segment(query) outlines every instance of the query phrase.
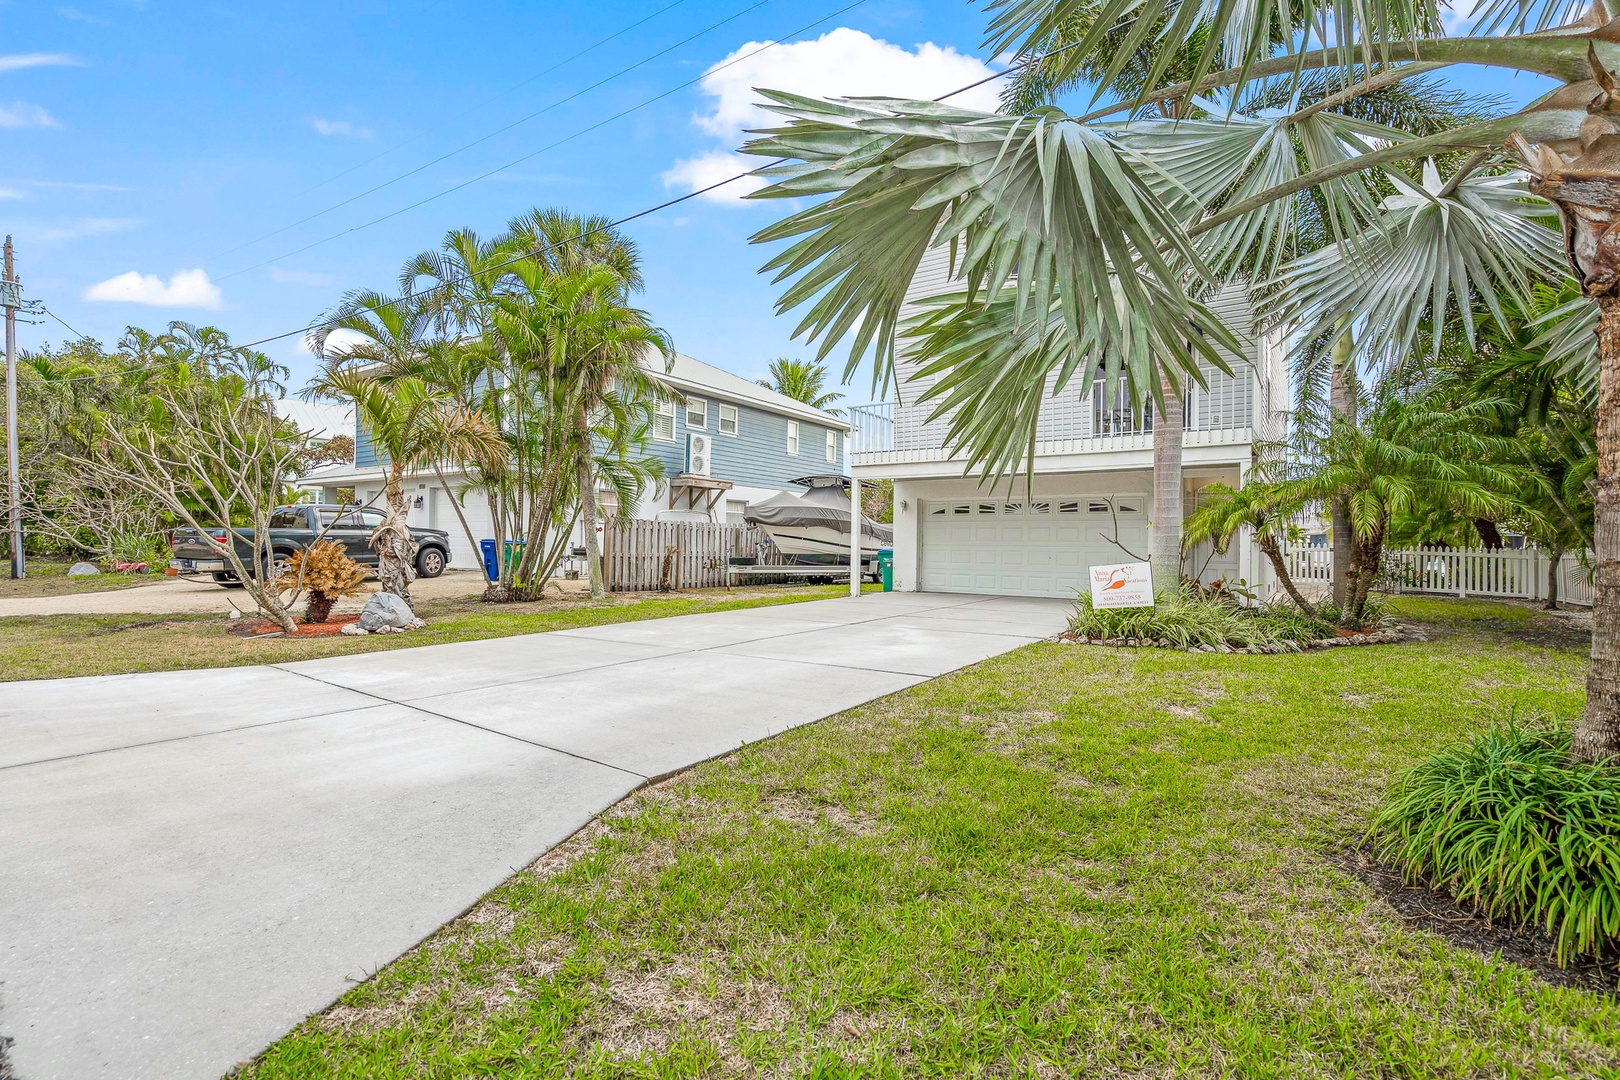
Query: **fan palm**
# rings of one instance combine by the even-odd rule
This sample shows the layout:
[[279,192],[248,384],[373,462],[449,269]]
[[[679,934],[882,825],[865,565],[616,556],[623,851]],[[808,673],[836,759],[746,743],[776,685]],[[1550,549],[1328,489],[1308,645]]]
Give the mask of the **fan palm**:
[[[1620,271],[1620,232],[1611,229],[1620,200],[1620,79],[1620,27],[1598,0],[1579,18],[1574,0],[1483,0],[1467,33],[1446,37],[1435,1],[1244,0],[1218,5],[1139,0],[991,0],[990,49],[1031,56],[1078,15],[1086,24],[1071,50],[1045,60],[1048,80],[1103,56],[1098,84],[1109,86],[1149,48],[1136,93],[1075,117],[1045,106],[1020,115],[990,115],[942,103],[873,99],[826,102],[767,90],[770,107],[785,119],[743,149],[774,159],[759,198],[825,197],[756,236],[792,242],[767,264],[789,284],[779,306],[808,306],[799,331],[820,340],[818,359],[848,338],[851,368],[872,352],[877,378],[891,380],[904,291],[929,248],[950,244],[968,285],[956,305],[973,313],[1006,301],[1019,333],[990,336],[960,360],[964,375],[935,396],[953,439],[988,475],[1000,475],[1026,458],[1037,415],[1026,404],[1006,426],[979,422],[1010,398],[1030,402],[1030,382],[998,379],[996,372],[1032,370],[1041,351],[1049,371],[1070,363],[1088,383],[1100,361],[1106,379],[1123,379],[1138,400],[1160,399],[1192,380],[1209,339],[1184,333],[1189,323],[1207,327],[1199,296],[1256,268],[1278,267],[1275,308],[1301,319],[1303,335],[1348,340],[1367,324],[1367,312],[1319,295],[1336,259],[1356,269],[1357,296],[1381,312],[1364,359],[1395,346],[1426,317],[1436,342],[1447,317],[1473,330],[1475,290],[1519,291],[1552,271],[1545,256],[1559,247],[1519,210],[1528,195],[1551,202],[1562,226],[1561,266],[1598,310],[1599,458],[1595,630],[1586,709],[1574,750],[1587,759],[1620,755],[1620,388]],[[1293,105],[1279,115],[1248,116],[1235,109],[1249,90],[1325,71],[1338,81],[1330,99],[1347,102],[1459,63],[1546,75],[1564,85],[1515,113],[1425,134],[1361,120],[1316,103]],[[1292,251],[1299,194],[1311,192],[1344,235],[1328,259]],[[1106,121],[1163,101],[1206,100],[1207,122]],[[1375,198],[1399,171],[1432,156],[1439,164],[1399,193],[1405,202],[1380,205]],[[1266,129],[1286,132],[1302,153],[1263,152]],[[1527,177],[1517,199],[1492,196],[1519,181],[1501,177],[1515,169]]]
[[816,409],[841,416],[843,411],[832,406],[841,399],[844,395],[824,389],[827,373],[824,365],[815,362],[782,357],[772,361],[769,368],[770,378],[758,380],[759,385]]

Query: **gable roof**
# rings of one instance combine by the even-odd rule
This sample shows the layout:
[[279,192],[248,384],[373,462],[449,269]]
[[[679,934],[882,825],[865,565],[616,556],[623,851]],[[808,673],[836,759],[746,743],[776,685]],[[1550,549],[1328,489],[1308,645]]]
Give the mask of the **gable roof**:
[[673,367],[666,372],[662,358],[653,351],[643,363],[651,374],[682,392],[698,396],[709,394],[732,401],[739,401],[764,410],[805,420],[825,427],[846,431],[851,427],[847,420],[834,416],[736,375],[679,353],[675,354]]

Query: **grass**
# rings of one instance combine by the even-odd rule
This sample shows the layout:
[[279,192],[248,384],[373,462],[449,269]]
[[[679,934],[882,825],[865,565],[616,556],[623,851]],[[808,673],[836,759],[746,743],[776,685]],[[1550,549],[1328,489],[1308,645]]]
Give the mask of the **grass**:
[[525,634],[687,614],[790,603],[848,595],[848,585],[818,587],[752,587],[745,590],[700,590],[666,596],[609,597],[606,601],[566,600],[491,606],[474,599],[427,601],[416,606],[429,625],[425,630],[396,635],[294,639],[271,637],[245,640],[228,633],[229,621],[222,615],[74,615],[0,617],[0,682],[20,680],[266,664]]
[[[245,1075],[270,1078],[803,1076],[808,1077],[1620,1077],[1620,1009],[1611,997],[1547,985],[1526,971],[1410,927],[1331,859],[1362,836],[1390,779],[1435,749],[1506,715],[1572,716],[1580,704],[1584,662],[1579,649],[1522,644],[1477,630],[1516,617],[1498,609],[1421,601],[1427,624],[1450,627],[1427,643],[1268,657],[1035,645],[749,748],[642,791],[271,1048]],[[1398,600],[1397,618],[1419,617]]]
[[73,562],[29,557],[26,564],[26,577],[18,581],[9,577],[9,555],[0,574],[0,599],[15,599],[70,595],[79,593],[112,591],[140,585],[149,585],[162,580],[161,570],[155,574],[121,574],[104,571],[99,576],[83,577],[67,577],[67,571]]

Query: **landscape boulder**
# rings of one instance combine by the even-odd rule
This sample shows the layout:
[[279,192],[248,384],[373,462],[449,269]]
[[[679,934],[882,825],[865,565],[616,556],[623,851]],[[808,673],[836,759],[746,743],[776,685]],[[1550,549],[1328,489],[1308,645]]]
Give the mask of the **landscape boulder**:
[[74,577],[97,576],[101,573],[98,567],[91,563],[83,561],[74,563],[67,571],[67,576]]
[[386,629],[403,630],[416,627],[419,623],[408,604],[396,594],[380,591],[368,600],[359,618],[358,625],[368,632],[375,633]]

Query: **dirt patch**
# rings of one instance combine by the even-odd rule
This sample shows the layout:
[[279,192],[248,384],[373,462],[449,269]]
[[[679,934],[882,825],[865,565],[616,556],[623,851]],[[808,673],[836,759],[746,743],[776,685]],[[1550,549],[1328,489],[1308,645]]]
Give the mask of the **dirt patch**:
[[1331,861],[1348,874],[1366,884],[1395,909],[1404,923],[1442,935],[1449,943],[1485,956],[1494,956],[1530,972],[1550,985],[1580,989],[1615,996],[1620,993],[1620,958],[1610,958],[1602,962],[1581,962],[1561,969],[1554,959],[1554,940],[1538,927],[1515,928],[1486,919],[1476,910],[1459,904],[1448,895],[1424,886],[1407,884],[1398,870],[1383,863],[1364,850],[1354,849],[1332,855]]
[[344,626],[357,623],[360,615],[355,614],[330,617],[326,622],[318,624],[300,623],[292,635],[285,635],[278,624],[267,619],[244,618],[231,621],[227,632],[234,636],[242,638],[253,638],[273,635],[298,638],[319,638],[340,635]]

